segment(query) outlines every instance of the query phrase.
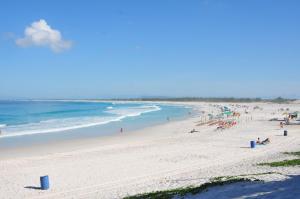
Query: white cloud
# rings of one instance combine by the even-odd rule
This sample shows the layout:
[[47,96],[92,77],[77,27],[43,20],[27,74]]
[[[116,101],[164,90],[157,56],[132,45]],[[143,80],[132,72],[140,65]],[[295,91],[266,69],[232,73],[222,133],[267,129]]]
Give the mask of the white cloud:
[[70,41],[64,40],[61,35],[60,31],[53,29],[49,26],[45,20],[41,19],[38,21],[36,21],[31,24],[31,26],[27,27],[26,28],[24,32],[24,37],[16,40],[16,44],[22,47],[35,46],[44,46],[49,47],[55,52],[60,52],[67,49],[71,48],[72,44],[72,42]]

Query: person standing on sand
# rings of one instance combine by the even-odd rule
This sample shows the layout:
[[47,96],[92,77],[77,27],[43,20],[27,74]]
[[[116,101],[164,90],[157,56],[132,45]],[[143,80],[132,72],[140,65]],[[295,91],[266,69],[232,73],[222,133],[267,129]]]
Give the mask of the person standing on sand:
[[120,132],[123,133],[123,128],[122,129],[121,127]]

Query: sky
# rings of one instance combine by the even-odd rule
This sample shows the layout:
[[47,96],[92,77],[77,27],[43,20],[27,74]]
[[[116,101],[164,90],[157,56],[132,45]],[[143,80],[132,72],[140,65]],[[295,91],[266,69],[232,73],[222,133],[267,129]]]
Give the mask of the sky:
[[79,1],[63,0],[27,1],[0,0],[0,99],[17,99],[21,98],[40,99],[67,99],[133,97],[154,97],[158,96],[173,97],[254,97],[270,98],[277,97],[300,98],[300,1],[296,0],[150,0],[97,0]]

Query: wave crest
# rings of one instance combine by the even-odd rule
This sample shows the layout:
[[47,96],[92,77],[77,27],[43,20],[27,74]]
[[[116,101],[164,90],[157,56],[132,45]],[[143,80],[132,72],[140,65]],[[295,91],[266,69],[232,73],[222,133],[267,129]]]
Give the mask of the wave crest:
[[0,137],[10,137],[27,135],[49,133],[75,129],[94,126],[106,124],[113,122],[120,121],[125,118],[130,117],[140,116],[142,114],[150,112],[162,110],[159,106],[155,105],[144,106],[130,107],[123,107],[115,108],[111,107],[111,108],[107,107],[107,111],[103,111],[112,115],[109,116],[91,116],[70,118],[56,119],[51,119],[38,122],[34,123],[25,124],[12,126],[2,126],[2,134]]

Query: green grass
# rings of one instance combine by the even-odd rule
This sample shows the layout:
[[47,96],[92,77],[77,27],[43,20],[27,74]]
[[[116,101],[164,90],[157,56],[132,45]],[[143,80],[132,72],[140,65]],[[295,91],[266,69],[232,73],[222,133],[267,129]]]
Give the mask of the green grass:
[[139,195],[125,197],[124,199],[171,199],[176,196],[178,197],[179,196],[183,198],[185,195],[190,194],[194,195],[202,192],[207,190],[208,188],[216,186],[220,186],[239,182],[249,182],[252,180],[245,178],[238,178],[231,176],[224,180],[219,180],[227,177],[214,178],[215,180],[211,182],[206,183],[199,186],[174,189],[163,191],[152,192],[143,194],[137,194]]
[[296,166],[300,165],[300,159],[294,159],[290,160],[286,160],[274,162],[266,163],[262,163],[258,165],[263,166],[279,167],[295,166]]
[[[299,166],[300,164],[300,159],[298,158],[296,159],[286,160],[273,162],[265,163],[261,163],[257,165],[263,166],[280,167],[297,166]],[[284,152],[284,154],[289,155],[300,156],[300,151],[296,152]]]
[[[282,174],[278,172],[263,172],[265,173],[260,173],[244,174],[236,176],[221,176],[213,178],[211,178],[211,181],[219,181],[224,180],[222,181],[228,180],[235,179],[243,177],[247,177],[247,179],[250,179],[251,175],[252,177],[255,176],[267,175],[272,174]],[[254,177],[254,181],[256,180]]]

